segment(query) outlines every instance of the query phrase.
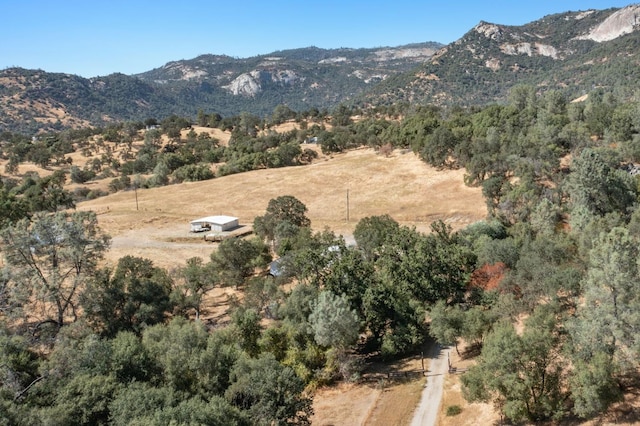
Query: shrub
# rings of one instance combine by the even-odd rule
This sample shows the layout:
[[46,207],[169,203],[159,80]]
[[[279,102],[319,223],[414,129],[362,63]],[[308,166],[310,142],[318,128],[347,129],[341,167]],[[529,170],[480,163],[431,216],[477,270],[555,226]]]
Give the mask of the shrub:
[[197,181],[206,180],[214,178],[214,175],[209,165],[205,163],[201,164],[192,164],[183,166],[174,171],[172,175],[175,182],[179,183],[186,181]]
[[108,192],[106,192],[100,189],[93,189],[95,190],[91,190],[86,196],[86,200],[90,200],[104,196],[108,195]]
[[446,415],[449,416],[455,416],[461,413],[462,412],[462,408],[458,405],[451,405],[453,406],[448,406],[446,410]]
[[70,175],[71,179],[74,183],[84,183],[94,178],[96,174],[93,170],[81,169],[77,166],[72,166],[70,171]]
[[80,201],[87,198],[87,196],[90,192],[90,189],[86,187],[78,187],[73,190],[73,197],[75,201]]

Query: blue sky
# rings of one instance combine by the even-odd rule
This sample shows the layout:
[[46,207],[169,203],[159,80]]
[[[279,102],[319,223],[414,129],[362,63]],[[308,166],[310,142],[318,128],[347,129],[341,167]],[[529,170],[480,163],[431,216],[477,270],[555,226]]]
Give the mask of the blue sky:
[[269,0],[220,1],[188,0],[0,0],[0,69],[14,66],[75,74],[87,77],[102,76],[117,72],[133,74],[151,70],[173,60],[190,59],[202,54],[223,54],[244,58],[280,50],[313,46],[324,48],[348,47],[353,48],[391,46],[430,41],[449,43],[458,39],[481,20],[508,25],[520,25],[554,13],[625,6],[635,2],[610,0],[555,1],[541,0],[526,2],[503,0],[485,2],[478,0],[423,1],[419,0],[365,1],[334,0],[318,1]]

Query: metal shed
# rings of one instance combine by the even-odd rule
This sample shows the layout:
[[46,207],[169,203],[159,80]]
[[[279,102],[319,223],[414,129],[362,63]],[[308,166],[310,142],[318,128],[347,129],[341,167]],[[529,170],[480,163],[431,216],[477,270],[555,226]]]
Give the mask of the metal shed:
[[238,218],[229,216],[219,215],[217,216],[211,216],[205,217],[191,221],[191,232],[213,231],[222,232],[233,229],[239,226]]

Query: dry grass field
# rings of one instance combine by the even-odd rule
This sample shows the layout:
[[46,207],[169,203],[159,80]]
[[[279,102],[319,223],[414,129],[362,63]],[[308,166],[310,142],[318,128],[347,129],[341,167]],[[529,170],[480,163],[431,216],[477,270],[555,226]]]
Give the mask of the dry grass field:
[[487,213],[480,189],[467,187],[463,182],[464,170],[449,170],[439,171],[428,166],[411,153],[396,152],[388,157],[380,156],[370,149],[361,149],[320,159],[308,166],[260,170],[203,181],[142,190],[132,191],[120,192],[78,204],[77,210],[94,210],[99,216],[100,226],[113,237],[113,245],[108,255],[110,260],[115,260],[127,254],[149,257],[159,266],[171,267],[193,256],[207,257],[213,248],[212,244],[203,242],[203,236],[189,234],[189,221],[199,217],[222,214],[238,217],[241,225],[251,225],[255,217],[264,213],[270,199],[283,195],[292,195],[301,200],[308,208],[307,214],[315,230],[329,229],[349,239],[357,222],[367,216],[388,214],[400,223],[428,233],[430,222],[441,219],[457,229],[484,218]]

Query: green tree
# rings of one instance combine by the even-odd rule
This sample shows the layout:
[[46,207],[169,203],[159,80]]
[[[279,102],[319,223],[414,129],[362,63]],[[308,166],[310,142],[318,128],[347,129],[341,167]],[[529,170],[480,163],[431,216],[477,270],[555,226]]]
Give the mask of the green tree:
[[357,244],[358,248],[364,252],[366,258],[370,260],[376,260],[380,254],[380,251],[391,236],[399,231],[400,227],[398,223],[388,215],[365,217],[358,222],[354,230],[354,237]]
[[211,254],[211,265],[217,273],[218,279],[222,285],[238,287],[244,283],[246,279],[254,274],[256,267],[265,268],[271,260],[267,247],[260,240],[256,239],[249,240],[237,238],[223,240],[218,247],[218,249]]
[[66,179],[64,171],[58,170],[51,175],[42,178],[38,178],[24,190],[23,194],[24,200],[29,204],[29,211],[34,212],[46,211],[51,212],[57,212],[61,207],[66,208],[71,208],[75,207],[72,196],[68,191],[64,189],[64,184]]
[[244,294],[243,307],[253,309],[271,319],[277,318],[277,314],[278,308],[282,301],[283,296],[283,292],[279,287],[273,276],[257,276],[249,279]]
[[200,164],[189,164],[182,166],[175,170],[172,174],[174,181],[178,183],[185,182],[190,182],[206,180],[211,179],[215,177],[214,173],[211,170],[211,165],[204,163]]
[[247,426],[250,424],[246,415],[223,399],[222,397],[214,396],[207,399],[203,399],[199,397],[194,397],[180,401],[177,405],[166,405],[159,411],[151,411],[152,415],[144,416],[140,421],[141,424],[150,424],[148,423],[171,425],[175,424],[184,425],[214,425]]
[[118,391],[110,404],[111,424],[148,424],[213,425],[248,426],[250,423],[245,415],[221,397],[215,395],[209,398],[193,397],[184,397],[179,393],[166,386],[156,387],[148,383],[140,382],[133,382],[125,388]]
[[58,424],[91,425],[107,425],[110,417],[109,404],[118,388],[117,384],[113,376],[107,375],[76,374],[61,388],[56,391],[55,399],[52,405],[41,410],[39,414],[43,423],[47,424],[54,421]]
[[254,230],[259,237],[265,239],[270,242],[274,242],[279,236],[277,231],[285,229],[282,223],[286,223],[295,228],[310,227],[310,220],[306,217],[307,207],[295,197],[288,195],[269,200],[265,215],[261,216],[257,216],[254,220]]
[[402,288],[422,303],[432,304],[439,300],[446,300],[451,303],[461,300],[464,294],[468,280],[475,265],[476,258],[472,251],[460,240],[458,235],[451,232],[451,228],[441,221],[432,223],[432,232],[427,235],[421,235],[413,230],[403,229],[392,237],[390,243],[385,246],[385,250],[378,263],[388,275],[394,284]]
[[120,383],[129,383],[133,381],[146,381],[154,378],[157,372],[157,368],[148,350],[142,343],[141,338],[130,331],[121,331],[114,338],[108,341],[110,345],[110,371]]
[[480,305],[476,305],[465,311],[462,318],[463,322],[462,329],[462,337],[472,345],[479,346],[483,344],[485,338],[492,329],[494,324],[498,320],[498,315],[495,309],[488,309],[487,307]]
[[448,127],[441,125],[435,129],[433,133],[428,135],[424,147],[419,154],[422,160],[435,167],[448,167],[455,166],[457,160],[453,157],[456,150],[457,141],[453,132]]
[[419,152],[423,149],[427,136],[440,126],[441,120],[441,114],[439,108],[434,106],[426,106],[424,107],[419,107],[415,113],[407,116],[402,122],[398,137],[399,137],[398,145],[404,147],[411,147],[414,152]]
[[305,283],[300,283],[292,289],[284,303],[279,310],[279,315],[287,321],[294,324],[302,324],[302,328],[306,330],[311,309],[312,304],[317,298],[319,291],[317,287],[313,285]]
[[274,150],[269,152],[268,167],[282,167],[296,165],[298,160],[302,154],[302,151],[298,142],[287,142],[281,144]]
[[272,114],[271,119],[272,124],[279,124],[283,123],[287,120],[295,118],[296,114],[293,110],[286,105],[280,104],[275,107]]
[[583,418],[589,418],[606,412],[610,405],[623,399],[623,391],[617,379],[617,366],[611,362],[610,355],[603,352],[594,352],[587,361],[578,358],[573,361],[573,369],[569,380],[571,392],[571,398],[574,404],[571,410],[577,415]]
[[352,112],[345,104],[340,104],[333,110],[332,115],[332,124],[335,126],[347,126],[352,123],[351,114],[352,116]]
[[369,287],[375,286],[378,278],[373,262],[366,261],[360,251],[350,248],[343,248],[338,253],[336,259],[332,259],[327,272],[324,276],[322,282],[325,289],[330,291],[337,295],[344,295],[348,300],[350,305],[359,315],[362,314],[362,300],[364,294]]
[[82,296],[82,306],[90,323],[98,330],[108,336],[113,336],[120,331],[131,331],[140,333],[145,327],[164,322],[166,316],[172,309],[170,294],[173,283],[165,270],[154,266],[151,260],[132,256],[125,256],[119,260],[116,268],[113,272],[108,268],[98,271],[88,285]]
[[423,340],[425,333],[424,325],[425,311],[422,303],[412,297],[410,292],[395,284],[387,277],[383,276],[378,284],[367,289],[363,297],[363,309],[366,326],[371,332],[384,357],[391,357],[409,350],[413,348]]
[[309,317],[310,327],[314,334],[315,341],[322,346],[334,347],[343,350],[356,343],[359,334],[360,322],[356,311],[352,309],[350,303],[345,295],[338,296],[330,291],[323,291],[319,295],[312,307],[312,311]]
[[638,313],[640,309],[638,259],[638,241],[626,228],[616,227],[610,231],[601,233],[590,252],[588,272],[582,282],[584,303],[579,304],[575,317],[567,327],[571,338],[571,351],[575,364],[588,367],[585,371],[574,370],[572,396],[576,403],[575,412],[582,416],[590,416],[601,412],[620,397],[618,382],[623,375],[635,369],[636,361],[640,351],[640,317]]
[[36,142],[31,148],[27,156],[28,160],[43,168],[47,168],[51,162],[52,154],[50,150],[44,142]]
[[262,331],[262,327],[260,323],[261,318],[258,312],[253,309],[237,309],[232,315],[232,321],[238,337],[238,343],[241,349],[251,356],[254,357],[258,355],[259,349],[258,340],[260,339]]
[[261,125],[262,121],[259,117],[251,114],[247,112],[241,112],[239,117],[240,119],[237,126],[233,130],[233,134],[238,132],[242,135],[247,135],[252,137],[256,137],[258,129]]
[[111,420],[113,424],[154,424],[154,414],[162,410],[164,406],[178,405],[180,399],[172,388],[165,386],[155,386],[148,382],[133,381],[125,387],[124,386],[116,392],[109,405]]
[[460,339],[463,333],[464,314],[458,306],[452,307],[447,305],[445,301],[440,300],[433,306],[429,312],[430,321],[429,328],[429,334],[440,344],[445,346],[454,345],[457,353],[459,354],[458,345]]
[[528,237],[523,240],[519,255],[513,269],[505,278],[501,284],[501,288],[520,294],[521,307],[532,309],[539,304],[541,300],[555,300],[567,304],[572,304],[570,297],[578,294],[582,272],[578,262],[577,251],[575,240],[563,233],[549,235],[541,234],[534,238]]
[[215,278],[211,267],[204,264],[202,258],[194,257],[188,259],[185,266],[177,268],[173,274],[175,285],[171,293],[171,297],[177,312],[186,315],[190,312],[194,313],[196,319],[199,319],[201,311],[204,294],[215,286]]
[[232,371],[232,383],[225,393],[225,397],[235,406],[248,412],[252,423],[259,426],[296,424],[303,425],[310,425],[310,417],[313,412],[310,398],[303,394],[304,388],[304,383],[290,367],[284,366],[274,359],[271,354],[266,354],[256,359],[241,358]]
[[170,171],[168,165],[163,161],[158,161],[153,171],[153,175],[148,181],[149,186],[153,187],[165,185],[169,183],[169,175]]
[[88,169],[82,169],[75,165],[70,168],[70,177],[73,183],[83,183],[88,181],[92,179],[96,176],[96,173]]
[[290,341],[287,327],[279,325],[271,326],[265,329],[258,342],[261,352],[268,352],[273,354],[274,358],[280,362],[283,361],[289,348]]
[[[328,230],[312,234],[310,228],[301,228],[291,248],[282,257],[282,268],[285,276],[297,278],[301,282],[309,283],[317,287],[324,286],[328,277],[333,274],[332,265],[336,264],[347,250],[343,239],[338,237],[332,232]],[[350,269],[346,263],[340,267]],[[334,275],[334,282],[341,278]]]
[[93,212],[77,212],[69,213],[63,212],[52,214],[38,213],[32,220],[24,219],[5,229],[0,233],[7,267],[10,272],[11,286],[15,292],[16,297],[23,297],[22,301],[30,306],[30,314],[40,321],[51,321],[62,327],[68,320],[77,318],[78,298],[95,271],[110,243],[110,237],[102,233],[98,226],[97,217]]
[[32,383],[40,377],[38,373],[39,362],[39,358],[35,352],[29,347],[29,342],[23,337],[15,335],[10,335],[0,332],[0,364],[3,368],[0,368],[0,412],[3,408],[3,402],[4,398],[13,400],[18,396],[22,396]]
[[574,211],[581,208],[593,215],[603,216],[608,213],[615,212],[622,214],[628,214],[630,209],[636,201],[637,195],[637,190],[635,182],[629,174],[618,168],[615,159],[608,159],[603,152],[592,149],[585,149],[572,162],[568,186],[568,191]]
[[22,219],[27,217],[29,213],[29,207],[24,199],[17,196],[3,186],[0,190],[0,229],[1,229]]
[[584,112],[584,119],[591,133],[601,138],[603,137],[606,129],[610,127],[611,119],[617,103],[617,101],[612,93],[604,93],[601,91],[596,91],[589,93],[588,100]]
[[102,339],[81,320],[62,328],[57,335],[51,351],[42,361],[41,370],[43,376],[44,394],[55,394],[57,390],[66,385],[75,375],[86,374],[90,376],[95,375],[110,375],[112,366],[111,361],[112,349],[109,341]]
[[505,322],[498,324],[486,339],[479,362],[461,377],[465,398],[470,401],[491,401],[512,421],[542,421],[562,414],[562,402],[564,398],[562,391],[561,373],[564,366],[558,350],[559,340],[557,329],[558,325],[555,312],[547,305],[539,308],[526,322],[524,331],[520,336],[511,324]]
[[183,392],[193,395],[197,394],[202,366],[202,354],[207,346],[208,338],[207,333],[202,324],[198,322],[189,322],[182,318],[175,318],[167,324],[159,324],[146,328],[142,334],[142,344],[152,360],[160,368],[160,376],[155,378],[162,380],[163,385],[168,386],[176,391]]

